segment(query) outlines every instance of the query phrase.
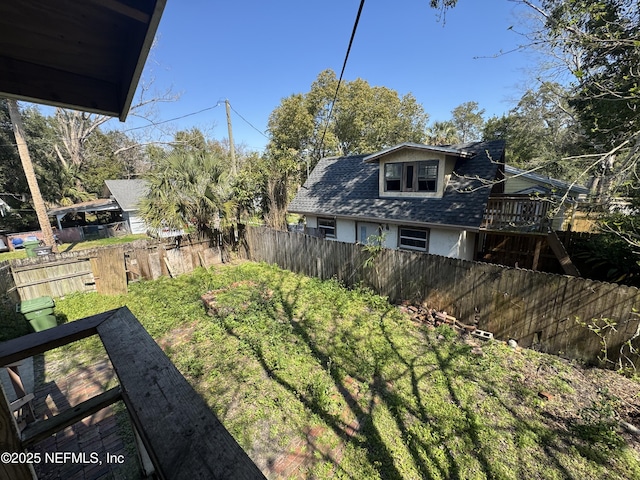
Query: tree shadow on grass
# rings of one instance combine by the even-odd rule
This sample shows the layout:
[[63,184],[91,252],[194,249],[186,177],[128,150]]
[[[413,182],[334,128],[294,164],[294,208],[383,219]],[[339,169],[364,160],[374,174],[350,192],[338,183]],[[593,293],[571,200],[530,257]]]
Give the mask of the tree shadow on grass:
[[[279,288],[274,291],[274,296],[282,309],[292,333],[303,341],[317,364],[332,380],[336,390],[342,398],[351,414],[357,419],[357,431],[353,432],[355,426],[328,412],[317,396],[303,390],[280,374],[277,369],[272,367],[260,343],[244,337],[228,325],[224,325],[228,334],[250,348],[252,354],[269,377],[298,399],[310,411],[319,417],[345,444],[352,443],[365,451],[369,462],[378,472],[381,478],[390,479],[399,479],[403,478],[396,466],[393,455],[379,432],[371,420],[371,411],[361,405],[359,400],[346,386],[337,369],[331,367],[332,359],[318,347],[309,334],[302,320],[294,318],[294,312],[300,286],[299,283],[288,296]],[[273,321],[279,322],[277,310],[267,310]],[[294,300],[286,300],[287,296]]]
[[[485,378],[482,382],[481,388],[494,396],[499,403],[500,407],[509,413],[515,421],[520,434],[531,434],[539,440],[537,443],[562,477],[571,480],[579,480],[583,478],[582,474],[578,471],[570,471],[562,461],[561,454],[575,456],[576,453],[588,462],[605,467],[608,472],[609,478],[613,478],[612,466],[619,478],[627,478],[628,472],[621,472],[616,466],[616,460],[627,446],[623,438],[607,425],[599,432],[601,418],[594,422],[578,419],[580,413],[568,408],[563,411],[564,415],[559,415],[540,407],[539,418],[545,425],[536,424],[536,420],[518,411],[516,402],[506,402],[506,395],[501,394],[505,386]],[[585,437],[582,433],[583,428],[591,430],[592,426],[595,432],[593,437]],[[519,460],[523,458],[524,451],[521,447],[518,452]],[[598,405],[606,400],[599,398],[593,405]],[[525,462],[519,461],[520,466]],[[525,475],[529,472],[520,472]]]
[[[338,415],[305,387],[310,379],[292,378],[275,363],[272,351],[255,332],[239,329],[223,321],[227,334],[236,338],[256,360],[265,374],[292,395],[309,411],[318,416],[344,445],[353,445],[366,454],[367,463],[383,478],[402,478],[410,461],[419,478],[431,479],[440,478],[464,479],[472,470],[487,478],[509,478],[516,472],[518,477],[524,478],[547,467],[563,478],[578,480],[574,468],[568,467],[564,455],[569,455],[572,448],[590,448],[579,441],[559,422],[545,421],[542,413],[531,417],[517,405],[517,385],[483,370],[479,357],[472,355],[468,344],[448,338],[440,339],[416,326],[413,331],[421,334],[407,342],[403,329],[397,330],[393,322],[399,320],[391,312],[392,306],[376,320],[375,314],[365,319],[367,326],[358,330],[359,319],[344,317],[350,311],[334,304],[345,300],[331,298],[331,290],[318,292],[327,295],[322,306],[330,311],[321,314],[325,320],[316,323],[314,312],[306,305],[310,298],[304,290],[308,285],[299,281],[294,287],[264,283],[266,288],[274,288],[269,300],[259,297],[261,312],[268,314],[272,327],[286,326],[287,335],[275,339],[267,332],[268,342],[292,342],[300,345],[311,356],[313,364],[322,371],[350,415],[358,420],[355,427]],[[307,447],[342,471],[344,475],[357,476],[346,462],[342,467],[334,456],[325,455],[310,441]],[[433,402],[439,394],[443,406],[454,406],[451,414],[438,412],[440,402]],[[367,391],[368,398],[353,390],[353,380]],[[608,464],[605,458],[589,459],[588,452],[582,456],[603,466]],[[391,418],[390,428],[385,427],[384,418]],[[539,442],[528,451],[528,441]],[[499,410],[495,415],[491,408]]]
[[73,250],[80,242],[73,242],[68,244],[67,244],[65,249],[64,250],[60,249],[60,253],[68,252]]
[[[462,399],[454,382],[454,377],[473,383],[483,393],[494,399],[498,405],[509,417],[509,424],[504,426],[497,423],[491,427],[494,431],[513,436],[517,457],[516,468],[519,469],[518,478],[525,478],[533,474],[526,469],[527,463],[525,456],[531,454],[526,444],[520,445],[519,439],[527,437],[536,439],[536,446],[542,450],[548,463],[554,468],[561,477],[571,480],[578,480],[583,477],[578,470],[572,471],[562,462],[561,454],[570,455],[573,449],[588,461],[609,468],[611,458],[621,452],[622,445],[618,444],[616,448],[602,448],[603,444],[585,442],[576,437],[573,420],[570,416],[560,417],[549,413],[541,406],[537,415],[526,415],[525,410],[519,411],[518,404],[517,384],[513,385],[509,382],[503,382],[490,375],[482,375],[472,366],[472,362],[466,362],[464,368],[453,365],[454,356],[450,354],[452,346],[447,347],[447,351],[425,335],[427,343],[436,356],[440,371],[444,374],[446,386],[452,400],[464,414],[467,424],[466,433],[473,442],[475,454],[489,479],[503,477],[495,468],[490,458],[483,454],[483,442],[479,434],[484,423],[491,422],[491,418],[484,418],[482,414],[476,411],[476,407]],[[456,340],[460,345],[455,349],[460,353],[465,352],[465,345]],[[470,355],[467,347],[465,355]],[[522,397],[521,403],[527,401]],[[625,478],[623,474],[618,478]]]
[[[405,358],[393,341],[385,325],[386,312],[380,319],[379,325],[383,336],[399,361],[403,364],[406,369],[404,373],[410,375],[411,390],[415,400],[416,408],[411,408],[405,398],[402,397],[388,388],[385,382],[378,381],[376,388],[389,405],[401,405],[416,418],[437,432],[439,438],[445,438],[445,433],[438,425],[436,421],[429,413],[425,405],[419,382],[424,379],[429,372],[419,375],[416,369],[417,363],[421,361],[421,352],[417,352],[413,358]],[[423,478],[434,478],[419,451],[423,450],[433,457],[433,450],[432,446],[410,434],[409,428],[399,409],[393,408],[392,412],[394,420],[414,458]],[[438,467],[440,476],[452,479],[460,479],[460,472],[456,459],[449,449],[444,448],[447,465]]]
[[[447,465],[436,466],[437,473],[432,470],[423,457],[422,451],[435,458],[437,446],[428,444],[412,436],[401,412],[404,408],[418,421],[428,423],[437,431],[437,427],[424,408],[418,384],[420,379],[412,366],[420,360],[420,352],[411,360],[404,359],[396,349],[395,354],[405,366],[405,373],[411,375],[412,386],[418,408],[413,410],[407,403],[407,399],[393,392],[387,385],[398,378],[384,378],[382,371],[392,355],[389,351],[377,352],[367,360],[361,357],[356,345],[349,343],[340,352],[332,351],[331,345],[321,345],[313,338],[311,321],[305,318],[295,318],[296,304],[299,300],[299,283],[291,294],[286,295],[281,289],[277,288],[274,295],[285,316],[292,333],[303,342],[316,363],[331,379],[336,390],[346,405],[351,417],[356,417],[356,433],[354,426],[328,412],[316,397],[302,390],[272,367],[260,343],[243,337],[231,327],[225,325],[227,333],[249,347],[251,352],[267,375],[300,400],[307,409],[317,415],[345,444],[350,442],[365,451],[369,462],[383,479],[399,479],[404,478],[397,466],[394,453],[374,422],[373,412],[379,403],[391,413],[402,436],[403,443],[411,454],[411,460],[422,478],[460,478],[458,466],[451,452],[447,450]],[[340,370],[347,371],[352,378],[365,385],[372,394],[367,405],[351,391]],[[279,321],[276,308],[269,311],[272,321]],[[334,364],[337,358],[341,365]],[[387,342],[393,347],[389,337]],[[379,321],[384,324],[384,318]]]
[[[365,421],[371,413],[365,411],[359,404],[357,400],[338,378],[334,378],[336,388],[342,396],[348,407],[359,420],[360,426],[360,434],[365,438],[361,440],[352,435],[349,430],[350,426],[334,416],[328,413],[315,397],[308,398],[307,392],[301,392],[295,385],[284,378],[274,369],[270,367],[260,346],[254,344],[250,346],[252,353],[269,377],[299,399],[302,404],[309,410],[320,417],[325,424],[344,442],[354,442],[359,446],[365,449],[370,462],[379,472],[382,478],[391,479],[401,479],[402,476],[395,466],[393,460],[393,456],[382,439],[379,433],[370,421]],[[321,364],[326,366],[328,358],[323,361],[323,355],[316,351],[314,355]],[[228,329],[228,334],[243,342],[241,337],[231,329]]]

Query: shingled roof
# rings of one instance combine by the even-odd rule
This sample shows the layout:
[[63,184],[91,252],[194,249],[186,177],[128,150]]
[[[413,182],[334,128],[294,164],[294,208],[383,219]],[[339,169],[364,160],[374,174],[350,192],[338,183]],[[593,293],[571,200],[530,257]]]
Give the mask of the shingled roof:
[[108,192],[116,201],[124,212],[139,210],[141,200],[147,195],[148,189],[148,185],[146,181],[142,179],[130,179],[128,180],[105,180],[105,184],[108,190]]
[[289,211],[294,213],[337,217],[371,221],[451,226],[478,229],[481,223],[491,188],[490,182],[496,179],[499,163],[504,161],[504,141],[475,142],[448,147],[465,153],[466,158],[458,157],[453,172],[441,198],[388,198],[379,196],[379,162],[368,163],[362,160],[372,155],[360,155],[321,159],[289,206]]

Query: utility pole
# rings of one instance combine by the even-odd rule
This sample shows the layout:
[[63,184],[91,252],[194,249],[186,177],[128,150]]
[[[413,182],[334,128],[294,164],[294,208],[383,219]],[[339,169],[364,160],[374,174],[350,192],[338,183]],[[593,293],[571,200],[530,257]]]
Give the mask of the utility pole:
[[16,100],[12,99],[7,99],[9,110],[19,155],[31,194],[38,221],[47,246],[51,246],[54,253],[57,253],[57,247],[51,226],[36,178],[35,173],[26,142],[22,121]]
[[230,104],[227,98],[225,101],[227,122],[228,128],[228,132],[230,148],[231,164],[232,174],[234,177],[237,173],[237,168],[236,163],[234,143],[233,138],[231,118],[230,111]]

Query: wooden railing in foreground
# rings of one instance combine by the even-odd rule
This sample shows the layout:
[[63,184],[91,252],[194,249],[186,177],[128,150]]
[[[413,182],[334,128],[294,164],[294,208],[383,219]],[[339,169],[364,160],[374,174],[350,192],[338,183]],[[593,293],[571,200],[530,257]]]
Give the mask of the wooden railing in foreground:
[[[10,412],[4,395],[0,393],[0,452],[22,452],[25,447],[49,436],[119,400],[123,400],[134,426],[155,469],[155,475],[162,479],[252,479],[265,477],[160,348],[135,317],[126,307],[117,309],[12,340],[0,344],[0,367],[92,335],[98,335],[102,341],[118,378],[120,385],[51,418],[31,424],[20,433]],[[29,465],[0,463],[0,477],[18,480],[35,478]]]

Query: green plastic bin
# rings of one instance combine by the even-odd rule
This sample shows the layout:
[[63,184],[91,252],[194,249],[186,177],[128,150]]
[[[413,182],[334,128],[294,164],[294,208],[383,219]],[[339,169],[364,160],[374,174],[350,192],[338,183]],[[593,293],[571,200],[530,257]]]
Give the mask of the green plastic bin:
[[54,311],[55,301],[50,297],[45,296],[21,302],[17,305],[16,310],[24,316],[34,331],[37,332],[50,328],[55,327],[57,323]]
[[37,257],[37,253],[35,249],[39,247],[39,242],[36,238],[36,240],[27,240],[23,242],[24,247],[26,251],[26,254],[28,258],[33,258]]

